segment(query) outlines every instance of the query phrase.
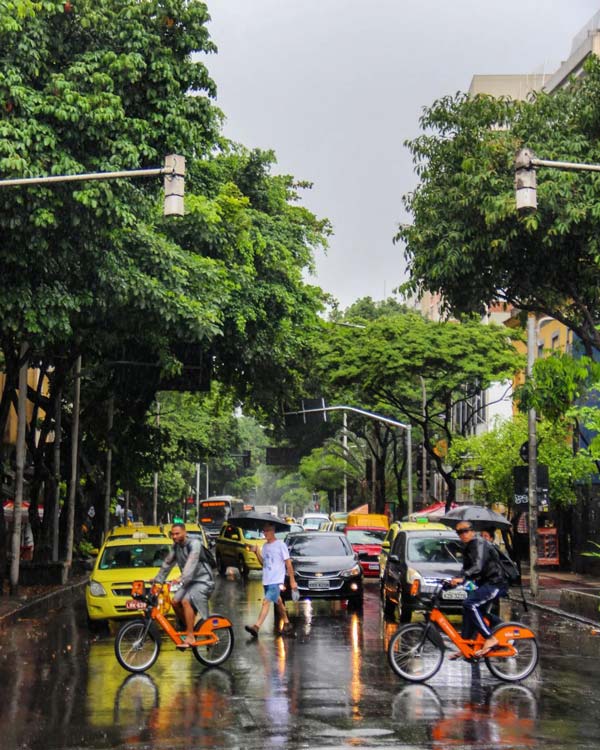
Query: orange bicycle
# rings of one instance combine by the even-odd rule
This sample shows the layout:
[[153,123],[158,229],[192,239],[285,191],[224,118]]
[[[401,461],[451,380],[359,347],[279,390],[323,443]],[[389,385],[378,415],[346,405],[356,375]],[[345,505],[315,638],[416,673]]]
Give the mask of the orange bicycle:
[[[167,634],[176,647],[183,645],[185,632],[178,632],[165,616],[171,606],[170,593],[170,584],[153,583],[147,592],[144,581],[134,581],[132,587],[132,599],[126,603],[127,609],[140,610],[141,617],[125,622],[118,631],[115,641],[115,655],[122,667],[132,672],[144,672],[154,664],[160,652],[161,638],[159,627]],[[191,650],[198,661],[207,666],[216,666],[222,664],[231,654],[234,643],[233,627],[230,619],[218,614],[211,614],[208,618],[197,623],[194,632],[196,645],[186,650]]]
[[[476,663],[482,658],[491,673],[498,678],[511,683],[527,678],[535,668],[538,660],[538,649],[535,635],[531,629],[519,622],[507,622],[499,625],[491,631],[500,643],[482,657],[476,657],[476,652],[482,648],[485,638],[478,633],[476,639],[463,639],[438,607],[442,590],[452,588],[446,580],[434,592],[429,603],[425,607],[425,623],[409,623],[399,628],[390,641],[387,653],[390,666],[400,677],[413,682],[421,682],[429,679],[437,673],[442,664],[446,648],[442,636],[443,632],[459,650],[465,660]],[[414,581],[412,596],[418,595],[419,581]]]

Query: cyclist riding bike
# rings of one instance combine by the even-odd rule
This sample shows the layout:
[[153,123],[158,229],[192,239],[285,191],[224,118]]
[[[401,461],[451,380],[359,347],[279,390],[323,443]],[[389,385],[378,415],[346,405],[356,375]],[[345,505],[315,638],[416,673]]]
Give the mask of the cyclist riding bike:
[[201,541],[187,536],[185,525],[181,523],[173,523],[171,530],[171,536],[174,543],[163,563],[155,581],[163,584],[171,570],[176,563],[181,571],[181,577],[174,582],[182,585],[173,596],[172,602],[176,615],[186,628],[186,641],[179,648],[190,648],[196,646],[194,631],[194,624],[197,612],[202,620],[208,619],[209,611],[208,606],[210,597],[215,587],[213,573]]
[[[452,586],[469,581],[473,584],[463,605],[463,616],[462,637],[466,639],[473,638],[478,631],[486,638],[483,647],[474,654],[478,657],[484,656],[499,643],[481,614],[486,607],[496,599],[507,595],[508,589],[506,577],[500,561],[498,552],[494,545],[477,535],[469,521],[460,521],[455,530],[464,544],[463,557],[463,577],[451,579]],[[449,658],[460,658],[462,653],[458,652]]]

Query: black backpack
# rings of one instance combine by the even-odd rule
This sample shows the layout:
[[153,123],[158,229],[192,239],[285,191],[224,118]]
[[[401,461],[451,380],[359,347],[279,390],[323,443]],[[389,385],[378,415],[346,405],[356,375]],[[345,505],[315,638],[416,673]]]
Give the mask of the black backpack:
[[201,544],[202,556],[204,561],[209,565],[211,569],[217,569],[217,563],[214,555],[211,549],[203,544]]
[[521,575],[519,569],[513,560],[509,557],[507,553],[500,549],[498,549],[499,561],[504,573],[506,579],[509,586],[517,586],[521,584]]

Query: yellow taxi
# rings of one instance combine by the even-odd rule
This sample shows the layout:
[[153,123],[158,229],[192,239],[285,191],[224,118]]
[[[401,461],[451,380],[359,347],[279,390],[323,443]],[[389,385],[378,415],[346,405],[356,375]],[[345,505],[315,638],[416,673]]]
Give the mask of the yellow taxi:
[[135,522],[131,524],[115,527],[109,531],[105,540],[116,538],[134,538],[138,535],[144,535],[140,538],[156,537],[163,538],[163,537],[170,538],[169,532],[170,526],[158,525],[147,525]]
[[385,571],[385,568],[391,547],[398,533],[401,529],[417,531],[427,528],[440,530],[449,528],[441,524],[429,521],[426,517],[416,521],[397,521],[392,523],[381,545],[381,551],[379,555],[379,567],[380,583],[382,583]]
[[[225,574],[227,567],[234,567],[238,569],[242,577],[246,579],[251,570],[262,570],[262,566],[252,549],[255,545],[261,548],[266,541],[262,531],[262,524],[257,524],[256,528],[242,528],[236,525],[234,516],[224,523],[216,540],[215,553],[218,569],[221,576]],[[277,539],[283,539],[292,531],[302,531],[300,524],[292,523],[289,529],[277,531],[275,535]]]
[[[167,534],[152,536],[139,529],[130,536],[121,533],[108,538],[100,549],[91,572],[85,591],[88,624],[92,625],[104,621],[136,615],[136,611],[127,608],[126,602],[131,599],[131,588],[133,580],[149,581],[157,575],[164,559],[172,546],[171,541]],[[175,565],[169,575],[168,580],[173,580],[180,576],[179,568]]]

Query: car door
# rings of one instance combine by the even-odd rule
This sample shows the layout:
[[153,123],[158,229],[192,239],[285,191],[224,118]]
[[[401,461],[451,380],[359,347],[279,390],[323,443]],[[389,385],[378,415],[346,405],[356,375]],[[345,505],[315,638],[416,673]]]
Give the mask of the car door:
[[402,579],[405,569],[404,563],[406,546],[406,534],[400,531],[395,538],[390,550],[386,566],[386,570],[384,578],[384,588],[388,599],[395,602],[399,601]]
[[222,558],[226,566],[237,566],[239,554],[242,546],[240,540],[241,536],[238,528],[232,525],[228,525],[223,535]]

